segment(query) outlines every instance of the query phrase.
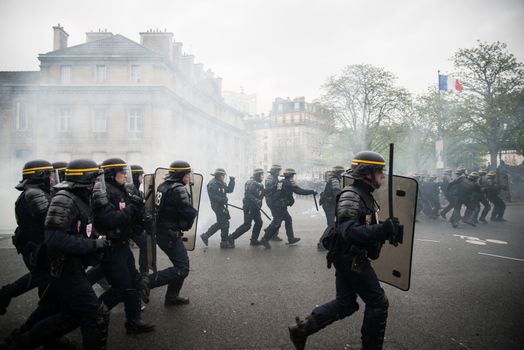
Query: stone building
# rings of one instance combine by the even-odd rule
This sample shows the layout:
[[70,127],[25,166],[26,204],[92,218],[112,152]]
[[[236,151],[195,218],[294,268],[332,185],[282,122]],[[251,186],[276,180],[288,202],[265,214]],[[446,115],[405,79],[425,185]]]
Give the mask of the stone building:
[[203,65],[195,62],[194,56],[182,53],[182,43],[174,41],[172,32],[153,30],[140,33],[140,44],[119,34],[103,31],[86,33],[86,43],[68,47],[68,35],[60,25],[54,27],[54,46],[52,51],[39,55],[40,70],[33,72],[0,72],[0,159],[17,178],[24,162],[30,159],[43,158],[52,161],[91,158],[98,162],[109,157],[120,157],[131,163],[141,163],[149,172],[158,166],[167,166],[174,159],[187,159],[197,171],[206,173],[217,167],[226,167],[231,174],[244,174],[251,171],[251,165],[247,163],[244,114],[227,105],[222,96],[222,80],[210,70],[205,71]]
[[249,162],[268,170],[272,163],[281,164],[284,168],[291,167],[296,169],[299,178],[323,178],[324,172],[333,164],[327,164],[323,158],[323,151],[328,137],[333,130],[334,124],[331,112],[319,103],[307,103],[304,97],[299,97],[292,100],[288,99],[276,98],[273,104],[271,112],[267,115],[259,115],[251,116],[246,120],[251,142],[249,154]]

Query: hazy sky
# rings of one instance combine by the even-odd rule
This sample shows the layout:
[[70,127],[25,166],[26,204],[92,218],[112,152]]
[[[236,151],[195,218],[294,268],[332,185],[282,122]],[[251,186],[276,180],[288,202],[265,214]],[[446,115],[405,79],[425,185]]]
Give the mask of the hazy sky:
[[520,61],[524,61],[524,1],[520,0],[362,1],[340,0],[297,1],[277,0],[162,0],[83,1],[63,0],[0,0],[0,70],[38,70],[37,54],[52,51],[52,26],[60,23],[70,35],[69,46],[85,42],[85,31],[103,29],[120,34],[139,42],[139,32],[151,28],[172,31],[176,40],[184,43],[183,51],[196,55],[195,62],[200,62],[224,78],[224,89],[237,90],[242,86],[246,93],[257,93],[259,112],[267,112],[274,97],[305,96],[309,101],[320,95],[321,87],[328,76],[338,73],[342,67],[349,64],[368,63],[384,67],[398,75],[399,84],[416,93],[425,91],[428,86],[437,82],[437,69],[447,73],[451,68],[450,57],[458,48],[475,46],[476,40],[505,42]]

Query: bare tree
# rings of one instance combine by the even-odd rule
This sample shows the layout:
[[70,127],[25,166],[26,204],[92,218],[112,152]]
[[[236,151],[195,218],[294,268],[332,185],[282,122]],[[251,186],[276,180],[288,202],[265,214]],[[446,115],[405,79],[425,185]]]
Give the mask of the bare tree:
[[373,148],[379,136],[377,132],[381,126],[391,124],[399,119],[399,115],[405,111],[410,99],[410,95],[406,90],[395,85],[396,76],[382,68],[365,64],[367,65],[352,65],[345,67],[339,75],[330,77],[323,87],[325,92],[322,98],[323,102],[333,110],[337,125],[348,138],[354,152]]

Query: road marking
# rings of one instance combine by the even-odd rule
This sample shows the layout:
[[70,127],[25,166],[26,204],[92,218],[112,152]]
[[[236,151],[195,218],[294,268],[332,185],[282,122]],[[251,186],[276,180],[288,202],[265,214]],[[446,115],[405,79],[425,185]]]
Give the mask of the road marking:
[[491,254],[479,252],[478,254],[488,256],[496,257],[506,259],[518,261],[520,261],[524,262],[524,259],[515,258],[503,256]]
[[477,245],[487,245],[487,243],[483,241],[479,240],[466,240],[466,243]]
[[491,239],[486,239],[486,241],[491,243],[498,244],[504,244],[502,245],[508,244],[508,242],[499,240]]
[[416,240],[426,242],[430,242],[439,243],[441,242],[436,240],[422,239],[416,239]]

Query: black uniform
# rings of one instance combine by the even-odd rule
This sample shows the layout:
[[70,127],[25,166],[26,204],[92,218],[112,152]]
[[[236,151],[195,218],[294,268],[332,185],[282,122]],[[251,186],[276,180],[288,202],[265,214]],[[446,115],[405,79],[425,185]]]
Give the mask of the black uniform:
[[494,205],[491,215],[491,221],[504,221],[503,217],[505,210],[506,206],[504,202],[500,197],[500,193],[502,189],[502,186],[498,185],[495,177],[488,177],[486,183],[485,192],[487,199]]
[[325,213],[326,217],[327,228],[324,231],[319,241],[318,249],[323,249],[321,244],[322,240],[328,233],[335,223],[335,214],[336,201],[337,195],[341,192],[342,186],[342,177],[340,173],[328,172],[326,178],[326,184],[324,190],[320,195],[319,203],[322,207]]
[[24,263],[30,272],[20,278],[12,283],[4,286],[0,290],[0,314],[4,314],[11,299],[20,295],[38,286],[40,295],[48,282],[48,276],[47,271],[37,267],[37,256],[44,239],[44,223],[50,201],[50,191],[49,180],[47,183],[40,181],[34,182],[26,180],[20,183],[16,188],[22,192],[15,203],[15,213],[18,226],[13,237],[13,241],[18,253],[22,255]]
[[106,306],[110,309],[120,302],[124,302],[126,318],[126,327],[129,332],[140,332],[154,329],[152,325],[144,326],[140,316],[140,297],[137,289],[139,278],[138,272],[135,266],[135,260],[129,244],[129,239],[133,233],[133,227],[143,219],[139,216],[142,212],[137,202],[133,203],[129,194],[133,192],[131,188],[126,189],[126,185],[121,185],[106,176],[107,198],[95,196],[95,213],[94,220],[95,226],[99,232],[107,236],[113,246],[105,252],[101,263],[101,267],[105,277],[111,286],[101,297]]
[[165,300],[165,305],[187,304],[188,300],[180,297],[179,293],[189,272],[189,260],[186,249],[181,238],[183,234],[182,231],[187,231],[192,227],[198,211],[193,207],[190,195],[182,182],[182,177],[177,178],[169,177],[158,187],[155,202],[157,209],[157,243],[162,250],[169,258],[174,266],[158,272],[156,278],[150,277],[150,287],[154,288],[168,284]]
[[252,178],[246,182],[243,203],[244,219],[244,223],[235,230],[228,238],[232,242],[246,232],[251,228],[251,222],[254,221],[254,225],[251,238],[251,245],[258,245],[258,239],[263,223],[261,216],[261,208],[264,195],[264,187],[262,183],[257,181],[253,178]]
[[354,184],[343,189],[338,202],[337,214],[339,238],[335,249],[329,253],[330,261],[336,267],[336,299],[315,308],[304,322],[297,319],[297,326],[290,327],[290,335],[297,349],[303,349],[307,337],[334,322],[349,316],[358,311],[357,295],[365,302],[364,322],[361,329],[363,349],[381,349],[384,337],[389,303],[369,259],[373,260],[379,257],[381,248],[388,235],[385,224],[377,222],[377,211],[378,207],[372,195],[373,187],[360,180],[355,180]]
[[468,189],[467,196],[465,200],[466,208],[464,215],[463,221],[470,224],[477,224],[477,217],[480,210],[480,200],[483,195],[481,187],[477,181],[477,179],[472,178],[468,178],[469,183],[468,184]]
[[[278,173],[274,172],[270,172],[265,181],[264,197],[265,195],[266,204],[270,210],[273,218],[276,216],[279,209],[279,195],[278,186],[280,182],[278,177]],[[274,240],[281,241],[281,238],[278,237],[278,235],[281,223],[278,226],[278,227],[276,232],[272,238]]]
[[104,239],[96,240],[96,235],[91,224],[90,193],[86,188],[66,188],[59,191],[52,199],[47,216],[45,226],[45,238],[49,262],[50,282],[37,308],[25,324],[21,327],[22,333],[17,336],[10,345],[14,349],[33,349],[71,331],[80,326],[83,337],[83,349],[105,349],[107,338],[107,329],[109,321],[109,313],[106,307],[98,299],[84,271],[87,266],[99,264],[99,251],[106,246]]
[[208,195],[211,203],[211,207],[216,216],[216,221],[203,235],[207,240],[219,230],[221,231],[221,238],[222,242],[227,242],[229,232],[230,216],[227,205],[228,201],[227,194],[234,192],[235,182],[234,178],[230,178],[229,185],[215,177],[211,179],[207,186]]
[[482,222],[486,222],[486,217],[490,210],[491,210],[491,206],[486,196],[487,180],[482,174],[479,178],[479,184],[481,188],[480,202],[483,206],[482,212],[481,213],[480,211],[480,207],[477,213],[478,220]]
[[450,198],[452,199],[453,211],[450,221],[453,227],[457,227],[459,222],[461,218],[461,212],[462,206],[465,202],[470,188],[469,181],[465,175],[461,175],[450,183],[448,187],[448,193]]
[[442,182],[440,184],[440,188],[444,195],[444,196],[448,202],[448,205],[442,209],[440,213],[441,217],[446,218],[447,213],[453,209],[454,201],[454,199],[451,194],[449,190],[449,185],[452,181],[451,175],[445,173],[442,178]]
[[440,195],[439,184],[433,179],[429,179],[425,184],[425,194],[426,198],[427,210],[425,211],[426,215],[432,218],[437,218],[439,214],[440,208],[440,204],[439,193]]
[[295,238],[292,223],[292,218],[288,211],[288,207],[292,206],[295,202],[293,194],[306,195],[311,195],[317,193],[313,190],[304,189],[297,185],[293,178],[286,177],[278,184],[276,193],[275,193],[273,198],[274,209],[272,212],[273,216],[273,220],[265,230],[265,234],[261,242],[268,248],[267,242],[277,233],[282,221],[284,221],[289,244],[297,242],[300,238]]

